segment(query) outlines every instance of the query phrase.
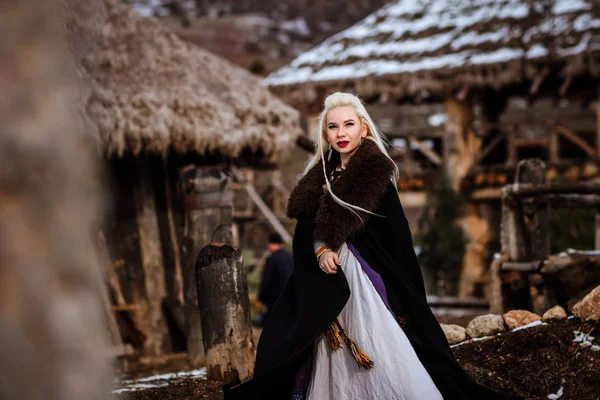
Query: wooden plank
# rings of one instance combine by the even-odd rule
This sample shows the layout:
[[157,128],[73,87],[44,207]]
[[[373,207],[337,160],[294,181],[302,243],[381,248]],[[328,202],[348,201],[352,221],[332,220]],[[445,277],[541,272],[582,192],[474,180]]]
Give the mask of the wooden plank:
[[136,313],[139,319],[135,323],[148,337],[144,347],[144,353],[148,355],[162,354],[169,342],[169,333],[163,317],[162,304],[167,293],[166,289],[163,259],[160,238],[154,188],[148,159],[142,155],[136,162],[136,167],[138,174],[133,187],[133,195],[135,203],[140,255],[142,264],[141,270],[143,288],[141,292],[143,299],[138,299],[144,312]]
[[440,166],[442,164],[442,160],[440,156],[436,152],[429,149],[420,141],[414,136],[409,136],[409,141],[410,145],[413,145],[436,166]]
[[598,156],[595,149],[579,136],[570,130],[563,126],[559,124],[555,124],[554,129],[560,134],[582,149],[587,154],[592,157]]
[[246,184],[245,189],[248,194],[254,203],[259,209],[267,219],[272,227],[281,235],[284,241],[288,244],[292,244],[292,239],[290,235],[287,231],[279,221],[276,215],[273,213],[262,199],[252,184]]
[[502,264],[502,270],[505,271],[529,272],[537,272],[541,266],[544,260],[533,260],[535,261],[521,262],[515,262],[507,261]]
[[180,251],[175,228],[175,223],[173,211],[173,205],[169,175],[170,177],[167,159],[163,157],[163,182],[165,195],[166,211],[166,242],[165,247],[168,253],[166,258],[171,262],[169,273],[169,279],[167,279],[167,290],[169,297],[183,305],[183,281],[181,260]]

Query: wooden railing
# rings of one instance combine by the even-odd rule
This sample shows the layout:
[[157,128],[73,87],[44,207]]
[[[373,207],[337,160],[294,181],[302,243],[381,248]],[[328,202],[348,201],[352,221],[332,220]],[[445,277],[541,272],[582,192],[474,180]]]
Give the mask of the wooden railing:
[[[549,284],[553,279],[550,275],[557,272],[557,268],[553,268],[553,264],[561,263],[560,270],[570,266],[558,257],[550,255],[549,219],[549,208],[585,208],[600,209],[600,182],[562,184],[545,182],[545,163],[538,159],[523,160],[518,164],[514,184],[504,186],[501,191],[502,209],[501,236],[501,254],[492,264],[491,269],[490,308],[497,313],[507,309],[532,309],[532,303],[530,285],[532,283],[546,287],[546,303],[566,303],[564,292]],[[600,248],[600,219],[596,213],[596,248]],[[589,267],[595,271],[598,263],[593,260],[596,254],[587,254]],[[589,276],[592,281],[600,278],[600,271]],[[594,284],[590,281],[581,284]]]

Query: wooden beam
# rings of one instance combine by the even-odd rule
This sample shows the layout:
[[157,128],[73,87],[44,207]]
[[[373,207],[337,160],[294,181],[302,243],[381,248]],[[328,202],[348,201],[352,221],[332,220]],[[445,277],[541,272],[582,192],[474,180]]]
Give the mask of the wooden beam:
[[545,67],[535,78],[530,88],[529,93],[531,96],[535,96],[537,93],[543,81],[549,73],[549,70]]
[[550,134],[550,138],[548,146],[549,146],[549,161],[551,162],[555,162],[559,160],[560,156],[559,140],[559,136],[556,130],[553,129]]
[[543,146],[545,147],[549,145],[549,139],[547,138],[521,138],[517,139],[514,139],[514,145],[517,147],[532,147]]
[[559,124],[555,124],[554,129],[560,134],[582,149],[587,154],[592,157],[598,156],[596,150],[579,136],[570,130],[563,126]]
[[267,219],[272,227],[281,235],[284,241],[288,244],[292,244],[292,239],[290,235],[287,231],[279,221],[276,215],[273,213],[262,199],[252,184],[246,184],[244,187],[249,196],[255,204]]
[[112,311],[139,311],[141,308],[139,304],[124,304],[122,305],[113,305],[112,307]]
[[273,178],[271,179],[271,183],[275,190],[277,190],[280,194],[286,198],[289,198],[291,191],[286,187],[285,186],[281,180],[281,176],[279,176],[273,175]]
[[529,197],[544,194],[558,193],[575,194],[600,194],[600,182],[580,182],[576,183],[543,183],[539,184],[517,183],[507,185],[501,190],[508,195],[512,195],[522,197]]
[[303,150],[309,153],[314,154],[316,149],[315,142],[311,139],[309,137],[302,135],[301,135],[297,137],[296,141],[296,145]]
[[546,197],[551,207],[558,208],[593,208],[600,209],[600,195],[592,194],[547,194]]
[[568,75],[565,79],[559,91],[560,96],[565,96],[567,91],[570,86],[572,82],[573,77],[572,75]]
[[478,158],[477,159],[476,163],[480,163],[504,138],[504,134],[499,134],[491,140],[485,147],[481,152]]
[[425,146],[425,144],[413,136],[409,136],[409,144],[414,146],[434,164],[437,166],[441,166],[442,160],[440,156],[436,152],[429,149]]

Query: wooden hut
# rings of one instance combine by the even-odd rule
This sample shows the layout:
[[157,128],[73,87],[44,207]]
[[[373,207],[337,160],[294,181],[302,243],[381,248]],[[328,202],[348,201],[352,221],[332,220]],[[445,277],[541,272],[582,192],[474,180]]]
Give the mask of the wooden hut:
[[538,156],[547,162],[549,176],[561,176],[567,179],[596,179],[600,149],[600,105],[598,101],[600,68],[600,3],[593,0],[554,0],[550,1],[494,0],[484,2],[469,0],[397,0],[391,2],[352,27],[331,37],[266,78],[267,85],[282,98],[308,115],[317,111],[326,95],[338,90],[355,92],[364,98],[376,121],[397,147],[392,150],[400,163],[402,176],[399,186],[404,203],[417,207],[425,201],[422,190],[434,176],[444,171],[449,175],[454,188],[463,192],[471,200],[462,223],[468,240],[462,273],[460,295],[473,294],[476,284],[485,280],[485,267],[490,261],[489,242],[499,242],[499,186],[512,182],[518,159]]
[[[182,40],[153,18],[145,18],[117,0],[105,0],[95,30],[89,33],[95,45],[83,52],[81,64],[90,84],[84,103],[89,117],[97,128],[97,138],[107,165],[107,195],[110,206],[101,238],[105,251],[107,281],[121,336],[142,354],[154,355],[194,348],[193,359],[201,352],[198,326],[190,333],[183,309],[185,293],[195,290],[193,265],[199,246],[211,241],[218,222],[215,216],[191,220],[188,211],[202,206],[185,204],[183,193],[182,171],[199,166],[219,166],[224,175],[236,175],[248,189],[253,182],[244,179],[251,177],[254,169],[274,169],[301,132],[298,112],[277,99],[250,73]],[[234,197],[234,213],[246,211],[243,198]],[[70,21],[85,32],[88,21]],[[207,231],[207,237],[196,235],[199,229]],[[197,304],[188,306],[197,314]]]

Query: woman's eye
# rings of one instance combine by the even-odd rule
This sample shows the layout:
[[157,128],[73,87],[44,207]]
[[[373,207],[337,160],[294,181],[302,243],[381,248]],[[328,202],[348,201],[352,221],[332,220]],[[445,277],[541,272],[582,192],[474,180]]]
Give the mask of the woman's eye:
[[347,126],[352,126],[355,124],[353,122],[349,122],[348,124],[347,122]]
[[331,129],[335,129],[336,126],[332,125],[331,125],[327,128]]

